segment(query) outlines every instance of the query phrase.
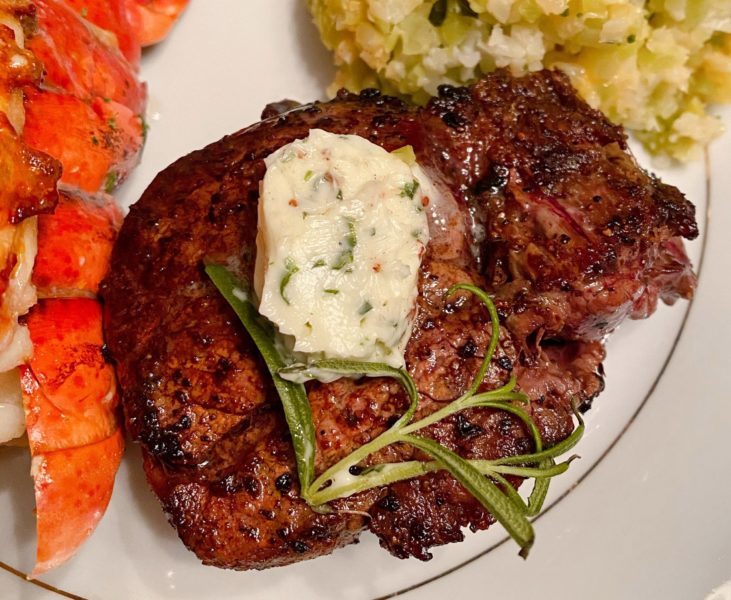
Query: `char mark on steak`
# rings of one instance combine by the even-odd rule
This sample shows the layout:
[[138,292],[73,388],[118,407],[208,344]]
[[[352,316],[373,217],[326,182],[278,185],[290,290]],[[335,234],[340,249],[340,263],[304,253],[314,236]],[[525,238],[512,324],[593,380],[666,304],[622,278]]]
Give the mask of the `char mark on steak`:
[[484,273],[505,312],[511,313],[506,322],[518,335],[581,340],[603,338],[628,316],[645,317],[654,311],[658,297],[668,302],[691,296],[696,280],[679,238],[694,239],[698,234],[693,207],[678,190],[643,172],[627,149],[625,133],[579,99],[565,76],[542,76],[517,79],[502,71],[468,89],[443,87],[424,112],[429,138],[437,141],[440,152],[431,154],[436,169],[448,177],[452,189],[457,190],[487,234],[481,248]]
[[[270,118],[177,161],[156,178],[124,223],[105,285],[107,343],[118,366],[127,430],[143,446],[145,474],[181,538],[206,564],[238,569],[265,568],[323,555],[353,541],[368,527],[395,556],[428,559],[432,547],[463,539],[463,528],[485,529],[493,518],[447,473],[435,473],[337,501],[334,514],[316,514],[299,497],[293,451],[279,401],[254,346],[202,270],[203,261],[226,262],[246,281],[253,276],[258,193],[267,155],[316,128],[363,137],[391,151],[409,143],[435,182],[447,192],[430,223],[432,236],[420,273],[417,318],[405,358],[419,390],[422,417],[461,394],[471,384],[489,337],[489,319],[480,303],[469,297],[445,300],[446,290],[455,283],[472,283],[492,292],[501,315],[500,344],[482,388],[501,386],[513,373],[531,401],[530,410],[547,446],[566,438],[573,429],[572,401],[587,407],[603,387],[603,337],[627,316],[648,316],[659,298],[667,302],[691,296],[696,281],[679,238],[697,235],[692,206],[678,191],[642,171],[628,152],[624,133],[579,99],[563,74],[545,71],[516,79],[500,70],[468,88],[443,87],[425,109],[369,91],[356,96],[342,91],[334,101],[297,107],[288,101],[268,108]],[[400,387],[389,379],[343,380],[328,384],[307,385],[316,428],[318,473],[385,430],[408,404]],[[493,459],[532,451],[532,441],[520,422],[506,413],[474,408],[430,427],[425,434],[467,458]],[[424,457],[410,448],[394,447],[368,458],[371,463]]]

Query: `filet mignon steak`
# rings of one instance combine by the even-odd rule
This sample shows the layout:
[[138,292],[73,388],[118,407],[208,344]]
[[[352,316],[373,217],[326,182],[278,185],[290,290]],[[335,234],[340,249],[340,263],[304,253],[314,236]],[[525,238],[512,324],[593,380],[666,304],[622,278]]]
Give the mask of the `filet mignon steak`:
[[[247,281],[253,274],[258,197],[267,155],[316,128],[361,136],[389,150],[412,144],[419,162],[448,194],[431,214],[431,240],[421,269],[417,319],[405,358],[419,389],[423,416],[468,389],[489,337],[489,317],[476,299],[445,300],[445,291],[454,283],[471,282],[489,291],[497,302],[502,323],[500,345],[482,388],[494,388],[516,373],[520,389],[531,397],[530,411],[548,446],[565,438],[573,429],[571,402],[577,399],[585,409],[602,389],[603,338],[626,317],[646,317],[660,300],[691,297],[696,281],[680,240],[697,236],[693,206],[676,190],[640,169],[628,151],[625,133],[579,99],[563,74],[545,71],[516,79],[501,70],[466,88],[445,87],[425,108],[414,107],[369,89],[356,96],[342,91],[335,100],[292,108],[291,102],[269,108],[263,121],[181,159],[159,174],[124,222],[105,286],[107,344],[118,371],[128,432],[143,448],[146,477],[183,541],[206,564],[238,569],[265,568],[316,557],[353,542],[366,527],[378,536],[382,546],[399,557],[430,558],[429,548],[463,539],[463,528],[486,529],[493,519],[449,474],[438,472],[338,501],[334,514],[316,514],[299,497],[293,452],[278,398],[257,351],[229,307],[202,272],[204,261],[229,263]],[[369,379],[307,385],[317,434],[319,472],[385,430],[408,404],[404,394],[392,379]],[[521,422],[502,412],[474,408],[431,427],[424,433],[467,458],[495,458],[532,451],[532,441]],[[370,458],[374,462],[421,456],[409,448],[395,447]]]

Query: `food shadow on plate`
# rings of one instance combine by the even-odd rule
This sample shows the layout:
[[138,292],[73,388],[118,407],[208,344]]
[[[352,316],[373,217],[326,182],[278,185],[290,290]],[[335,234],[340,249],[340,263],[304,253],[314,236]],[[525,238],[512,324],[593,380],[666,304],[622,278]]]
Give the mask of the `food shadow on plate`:
[[268,586],[266,577],[256,577],[257,573],[219,570],[202,565],[195,555],[185,547],[167,521],[166,516],[148,484],[144,473],[140,447],[128,439],[123,467],[118,476],[115,502],[123,501],[125,505],[117,505],[115,512],[120,518],[118,534],[123,546],[122,555],[129,557],[125,564],[134,570],[152,597],[176,599],[208,598],[210,593],[210,578],[204,574],[212,571],[216,573],[216,598],[221,600],[241,598],[241,584],[246,581],[247,597],[257,598]]
[[[142,465],[142,459],[140,447],[127,438],[125,455],[115,486],[115,495],[113,502],[118,503],[114,511],[114,517],[119,517],[118,533],[123,555],[130,557],[126,562],[155,597],[166,598],[180,598],[181,589],[191,593],[188,573],[195,572],[200,563],[187,551],[170,525],[155,496],[148,486]],[[145,556],[155,556],[155,561],[145,560]],[[178,581],[180,573],[184,581]]]
[[[145,528],[153,533],[155,540],[164,540],[176,545],[180,543],[174,530],[167,521],[166,517],[153,493],[148,486],[142,465],[142,458],[139,446],[127,439],[127,446],[124,459],[124,470],[126,477],[126,481],[117,481],[117,486],[127,488],[130,493],[130,499],[140,516]],[[120,490],[116,488],[115,493],[119,494]]]
[[12,530],[6,525],[10,539],[4,537],[7,546],[15,549],[11,556],[5,550],[0,556],[0,560],[9,564],[15,568],[26,572],[32,569],[35,549],[35,506],[33,482],[30,476],[30,454],[27,447],[2,447],[0,451],[0,467],[4,473],[0,481],[0,499],[6,498],[8,501],[0,500],[0,504],[10,506],[9,514],[13,515],[12,522]]
[[[120,518],[118,537],[122,543],[122,553],[130,558],[128,562],[153,597],[177,599],[206,597],[210,590],[209,572],[214,572],[217,582],[216,599],[241,598],[242,585],[246,586],[246,596],[254,598],[271,593],[272,587],[282,590],[299,590],[304,596],[306,591],[316,598],[339,600],[378,596],[377,578],[384,577],[391,568],[398,568],[402,563],[395,558],[372,565],[372,576],[367,583],[353,576],[364,556],[381,555],[374,537],[364,532],[362,543],[342,548],[332,555],[272,570],[247,572],[222,570],[202,565],[192,552],[187,550],[167,521],[164,513],[147,483],[144,473],[140,447],[128,441],[123,467],[118,476],[114,502],[124,501],[124,505],[117,504],[114,511]],[[276,572],[277,584],[272,584],[271,575]],[[154,556],[154,561],[146,560],[144,556]]]
[[[323,91],[331,84],[334,78],[334,69],[330,53],[321,42],[318,32],[313,22],[310,14],[304,2],[293,2],[291,19],[301,59],[306,68],[307,72]],[[273,101],[281,99],[273,98]]]

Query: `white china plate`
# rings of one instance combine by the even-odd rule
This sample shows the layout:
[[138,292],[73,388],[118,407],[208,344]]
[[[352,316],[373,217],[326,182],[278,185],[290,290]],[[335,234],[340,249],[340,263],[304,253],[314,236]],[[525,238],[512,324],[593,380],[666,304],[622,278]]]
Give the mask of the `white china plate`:
[[[499,527],[477,534],[466,533],[466,541],[435,550],[432,562],[399,561],[380,549],[374,536],[363,534],[361,543],[316,560],[274,570],[239,573],[204,567],[180,543],[145,483],[137,447],[130,447],[117,479],[114,498],[98,530],[71,561],[41,580],[60,591],[53,592],[0,569],[0,599],[75,597],[101,599],[349,599],[368,600],[403,593],[410,598],[440,598],[457,593],[469,598],[524,599],[633,598],[675,600],[702,598],[731,577],[731,485],[727,445],[731,408],[726,383],[731,366],[727,342],[731,337],[731,319],[728,315],[731,236],[722,233],[731,222],[731,160],[731,134],[712,145],[709,161],[657,172],[667,181],[680,187],[697,206],[701,237],[687,247],[702,275],[695,301],[662,308],[648,321],[625,323],[608,344],[607,387],[587,416],[588,431],[577,450],[583,458],[553,484],[544,513],[536,522],[537,542],[528,561],[519,559],[516,547]],[[330,58],[322,48],[301,0],[195,0],[169,39],[144,55],[142,72],[150,87],[150,133],[143,161],[122,190],[121,199],[127,205],[135,201],[157,172],[179,157],[257,120],[265,103],[285,98],[309,100],[321,97],[331,77]],[[35,547],[33,501],[27,451],[0,448],[0,563],[21,573],[31,571]],[[649,158],[638,150],[641,163],[650,166]],[[731,110],[723,116],[731,124]]]

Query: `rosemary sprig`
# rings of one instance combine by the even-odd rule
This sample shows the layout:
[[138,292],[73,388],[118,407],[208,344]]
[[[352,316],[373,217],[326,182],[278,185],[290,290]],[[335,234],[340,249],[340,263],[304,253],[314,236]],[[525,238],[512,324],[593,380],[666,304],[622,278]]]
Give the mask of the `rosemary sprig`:
[[[414,381],[406,371],[383,364],[331,359],[317,360],[306,365],[294,363],[291,357],[282,354],[273,327],[260,316],[237,280],[225,267],[210,265],[205,269],[213,282],[235,311],[262,354],[282,401],[297,460],[301,497],[314,509],[324,511],[330,502],[364,491],[439,470],[447,470],[501,523],[521,548],[521,556],[526,557],[534,539],[534,532],[528,517],[538,514],[546,497],[550,479],[566,471],[574,456],[559,464],[554,460],[576,445],[583,434],[584,423],[575,411],[579,425],[567,440],[544,450],[539,430],[528,413],[513,402],[528,404],[528,397],[515,390],[516,382],[514,376],[502,387],[486,392],[479,392],[497,346],[499,335],[499,319],[495,308],[487,293],[472,285],[460,284],[450,289],[447,294],[463,291],[476,295],[487,308],[491,322],[491,338],[475,379],[467,392],[449,404],[417,421],[413,421],[418,407],[418,392]],[[334,377],[391,377],[401,384],[410,399],[409,408],[391,427],[314,478],[315,435],[310,409],[303,383],[312,380]],[[433,440],[416,433],[458,412],[479,407],[505,411],[522,420],[532,437],[535,449],[533,453],[494,460],[466,460]],[[397,443],[410,445],[430,456],[433,461],[409,461],[374,465],[354,475],[352,469],[380,450]],[[534,487],[526,503],[505,477],[535,478]]]

